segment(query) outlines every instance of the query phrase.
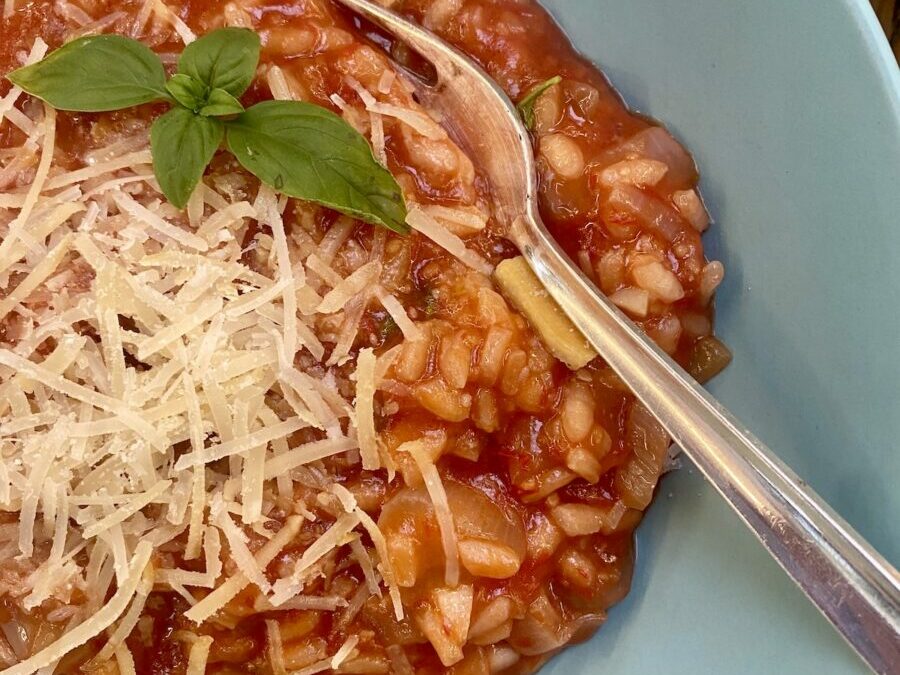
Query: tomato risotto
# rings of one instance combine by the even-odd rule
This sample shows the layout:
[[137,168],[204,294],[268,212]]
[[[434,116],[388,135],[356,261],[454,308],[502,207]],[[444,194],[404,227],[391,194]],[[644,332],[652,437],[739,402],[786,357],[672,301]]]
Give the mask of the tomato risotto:
[[[561,361],[560,338],[540,331],[541,317],[517,313],[494,268],[517,254],[491,212],[490,186],[395,64],[416,65],[408,50],[327,0],[4,0],[0,30],[0,170],[0,673],[146,675],[368,673],[530,674],[565,645],[591,636],[630,587],[634,532],[670,459],[667,434],[601,359]],[[476,59],[519,105],[534,139],[543,219],[575,264],[661,347],[703,382],[726,366],[730,354],[712,333],[712,300],[724,267],[705,258],[700,236],[710,223],[691,156],[665,128],[628,110],[600,72],[579,56],[534,0],[386,0]]]

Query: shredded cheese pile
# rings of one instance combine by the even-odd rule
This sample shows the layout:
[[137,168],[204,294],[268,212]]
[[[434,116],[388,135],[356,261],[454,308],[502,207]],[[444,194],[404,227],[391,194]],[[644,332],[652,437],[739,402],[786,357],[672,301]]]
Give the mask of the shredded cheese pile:
[[[270,583],[265,568],[314,516],[301,507],[277,528],[265,527],[276,501],[292,503],[296,469],[339,453],[358,458],[365,470],[387,468],[392,479],[395,466],[378,443],[374,424],[376,388],[393,354],[377,357],[371,349],[350,352],[367,304],[379,301],[409,341],[424,337],[399,300],[379,284],[385,236],[353,272],[342,277],[333,262],[355,223],[342,217],[318,244],[303,233],[286,234],[283,217],[289,201],[262,185],[249,195],[233,187],[243,179],[238,173],[201,183],[188,204],[186,218],[161,199],[152,171],[146,131],[88,153],[85,166],[66,171],[56,164],[56,113],[47,105],[32,119],[15,105],[23,93],[14,87],[0,102],[0,123],[14,124],[28,137],[20,150],[37,159],[29,185],[0,194],[3,239],[0,248],[0,326],[6,325],[9,347],[0,350],[0,509],[20,514],[17,527],[0,526],[0,560],[18,556],[32,564],[22,581],[24,608],[35,609],[51,598],[68,604],[77,592],[88,599],[75,610],[61,639],[5,672],[14,675],[51,667],[67,652],[110,628],[108,643],[94,660],[115,658],[125,673],[134,670],[125,642],[154,584],[170,587],[189,601],[188,619],[202,624],[251,583],[260,588],[265,606],[341,608],[344,599],[302,595],[312,567],[334,548],[347,545],[367,578],[360,601],[387,585],[397,618],[404,616],[382,532],[340,484],[322,492],[344,510],[322,536],[307,548],[289,575]],[[410,206],[409,224],[474,269],[488,274],[491,268],[453,232],[477,232],[487,221],[477,210]],[[445,134],[425,113],[382,102],[351,79],[370,121],[374,153],[384,161],[384,115],[431,139]],[[182,536],[185,560],[203,560],[205,571],[154,567],[153,552]],[[269,274],[243,264],[242,243],[252,220],[265,229],[252,244],[268,251]],[[328,369],[356,358],[356,399],[346,400]],[[448,552],[448,579],[458,575],[450,512],[438,507]],[[275,98],[296,98],[286,74],[272,66],[266,77]],[[413,453],[434,497],[444,495],[437,472],[424,453]],[[189,672],[203,673],[210,644],[199,636],[191,645]],[[349,641],[319,669],[335,668],[351,655],[357,643]],[[338,328],[325,342],[315,327],[321,317],[334,317]],[[165,16],[164,4],[147,0],[135,26],[154,13]],[[320,368],[316,376],[297,366],[295,355],[304,351]],[[277,625],[269,627],[272,660],[281,660]],[[309,428],[320,431],[320,440],[297,444],[292,437]],[[26,62],[42,59],[48,47],[38,39]],[[248,546],[248,531],[268,540],[254,554]],[[225,548],[238,570],[229,576],[222,572]],[[188,42],[194,36],[176,21],[173,28]],[[359,539],[365,531],[375,547],[371,554]],[[377,88],[391,89],[392,73]]]

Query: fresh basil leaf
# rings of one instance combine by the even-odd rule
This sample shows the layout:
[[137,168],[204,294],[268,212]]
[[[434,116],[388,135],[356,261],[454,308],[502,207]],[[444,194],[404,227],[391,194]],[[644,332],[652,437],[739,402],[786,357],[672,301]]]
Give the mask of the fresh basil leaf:
[[516,106],[523,120],[524,124],[527,129],[532,130],[535,124],[534,107],[536,100],[547,90],[560,82],[562,78],[559,76],[555,76],[532,87],[519,102]]
[[188,75],[179,73],[174,75],[166,84],[166,89],[179,104],[197,113],[205,104],[207,92],[207,88],[203,83]]
[[159,57],[146,46],[135,40],[116,35],[99,35],[79,38],[54,51],[41,61],[9,73],[6,77],[25,91],[44,100],[57,109],[84,112],[96,112],[116,110],[167,98],[165,73]]
[[217,88],[209,92],[206,103],[200,108],[199,113],[204,116],[222,116],[238,114],[244,111],[244,107],[236,98],[226,91],[222,89]]
[[409,232],[405,220],[406,211],[400,187],[390,173],[376,161],[366,140],[343,119],[329,110],[306,102],[284,101],[267,101],[253,106],[227,124],[226,137],[228,147],[242,165],[261,180],[284,194],[318,203],[364,221],[384,226],[398,232]]
[[184,107],[176,106],[156,120],[151,127],[151,149],[155,175],[166,198],[178,208],[184,208],[221,142],[224,134],[224,126],[220,120],[201,116]]
[[249,29],[229,27],[216,30],[203,36],[186,46],[178,62],[178,72],[186,74],[204,83],[211,90],[217,88],[221,89],[236,97],[241,96],[250,85],[255,74],[260,52],[260,37]]
[[244,111],[243,105],[233,96],[224,90],[218,88],[208,91],[205,85],[191,76],[179,72],[167,81],[166,88],[176,101],[186,108],[205,117],[214,117],[238,114]]

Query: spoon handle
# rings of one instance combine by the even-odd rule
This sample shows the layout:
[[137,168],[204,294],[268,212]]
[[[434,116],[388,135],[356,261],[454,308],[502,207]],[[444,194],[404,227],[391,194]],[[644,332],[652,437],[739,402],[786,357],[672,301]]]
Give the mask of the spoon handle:
[[517,222],[511,236],[542,283],[596,350],[657,419],[792,578],[874,671],[881,674],[896,673],[900,659],[900,574],[742,424],[617,309],[568,260],[533,212],[533,223]]

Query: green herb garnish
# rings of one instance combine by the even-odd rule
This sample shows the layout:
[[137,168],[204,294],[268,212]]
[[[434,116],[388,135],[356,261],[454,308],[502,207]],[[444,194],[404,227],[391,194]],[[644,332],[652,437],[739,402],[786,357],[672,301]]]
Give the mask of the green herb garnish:
[[151,150],[154,172],[163,192],[170,201],[180,208],[184,207],[222,141],[225,133],[224,124],[221,120],[200,115],[185,107],[175,106],[155,121],[151,129]]
[[553,86],[557,84],[562,80],[561,76],[557,75],[532,87],[519,102],[516,106],[523,120],[524,124],[527,129],[532,130],[535,124],[534,107],[536,101],[543,93]]
[[424,312],[426,316],[430,318],[436,315],[440,307],[439,299],[433,289],[429,289],[426,293],[424,301]]
[[198,114],[200,109],[206,104],[207,88],[203,83],[186,74],[176,73],[166,84],[166,89],[172,98],[182,106]]
[[172,108],[152,123],[151,140],[154,172],[165,197],[178,208],[184,208],[223,139],[240,164],[264,183],[289,196],[316,202],[358,219],[404,233],[406,211],[401,190],[392,175],[376,161],[365,138],[339,116],[315,104],[292,101],[266,101],[245,109],[239,100],[253,81],[260,54],[260,38],[253,30],[227,27],[210,33],[186,46],[178,61],[177,73],[167,80],[162,62],[152,50],[136,40],[116,35],[91,36],[73,40],[35,64],[8,73],[8,80],[58,109],[82,112],[112,111],[153,102],[167,102]]
[[386,342],[398,329],[398,325],[390,315],[386,315],[380,323],[378,329],[378,335],[382,343]]
[[178,61],[178,71],[206,84],[211,89],[219,88],[236,97],[241,95],[249,88],[255,74],[259,58],[260,46],[259,36],[251,30],[242,28],[224,28],[209,33],[185,47]]
[[159,57],[145,45],[137,41],[117,35],[99,35],[76,39],[51,53],[38,63],[18,69],[7,75],[8,79],[28,93],[44,100],[55,108],[83,112],[96,112],[120,109],[167,98],[165,71]]

